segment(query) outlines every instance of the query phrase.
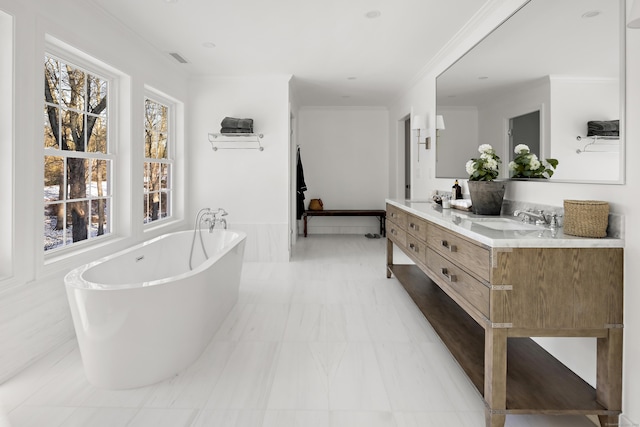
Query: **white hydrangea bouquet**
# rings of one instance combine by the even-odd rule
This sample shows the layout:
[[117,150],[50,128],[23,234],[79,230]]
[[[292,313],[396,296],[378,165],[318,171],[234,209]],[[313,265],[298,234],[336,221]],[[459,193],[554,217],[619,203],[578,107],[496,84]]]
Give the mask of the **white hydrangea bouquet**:
[[512,178],[538,178],[549,179],[554,173],[554,171],[558,164],[558,160],[550,158],[545,160],[539,160],[536,154],[531,153],[529,147],[524,144],[518,144],[514,150],[516,157],[509,164]]
[[490,144],[483,144],[479,146],[480,157],[470,159],[466,164],[466,170],[469,175],[469,181],[492,181],[498,177],[499,173],[499,166],[501,163],[501,159]]

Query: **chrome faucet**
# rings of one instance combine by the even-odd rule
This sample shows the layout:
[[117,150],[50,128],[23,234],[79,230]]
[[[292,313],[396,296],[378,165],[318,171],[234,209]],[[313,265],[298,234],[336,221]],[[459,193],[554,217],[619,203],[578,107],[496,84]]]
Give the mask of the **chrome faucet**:
[[557,213],[553,213],[549,215],[545,215],[543,210],[538,210],[537,213],[530,210],[522,211],[524,210],[515,210],[513,215],[517,217],[522,216],[522,220],[531,223],[534,218],[536,225],[548,226],[552,229],[556,229],[559,228],[558,217]]
[[227,230],[227,223],[226,219],[221,217],[227,216],[228,214],[225,209],[219,208],[215,211],[211,212],[211,216],[212,218],[208,221],[209,225],[209,231],[212,232],[216,225],[217,224],[221,224],[225,230],[226,228]]

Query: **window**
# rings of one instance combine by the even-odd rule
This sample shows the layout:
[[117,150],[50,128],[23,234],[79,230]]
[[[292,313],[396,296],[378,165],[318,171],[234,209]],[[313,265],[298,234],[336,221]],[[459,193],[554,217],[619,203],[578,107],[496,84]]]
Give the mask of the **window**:
[[143,220],[145,224],[171,217],[172,171],[173,164],[172,157],[173,142],[171,136],[170,122],[171,112],[170,106],[149,98],[145,98],[145,106],[144,127],[145,131],[144,158],[144,205]]
[[112,186],[112,173],[115,157],[109,143],[108,132],[108,116],[109,80],[51,55],[46,55],[44,62],[44,251],[68,247],[76,243],[99,238],[111,232]]

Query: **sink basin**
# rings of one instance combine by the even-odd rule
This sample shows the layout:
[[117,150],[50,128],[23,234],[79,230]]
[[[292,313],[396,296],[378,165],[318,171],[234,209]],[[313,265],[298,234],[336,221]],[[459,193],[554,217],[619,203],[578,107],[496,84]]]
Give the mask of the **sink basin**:
[[504,231],[524,231],[541,230],[545,227],[537,225],[525,223],[520,221],[513,220],[505,218],[493,218],[489,219],[482,218],[484,219],[474,219],[471,221],[475,224],[495,230]]

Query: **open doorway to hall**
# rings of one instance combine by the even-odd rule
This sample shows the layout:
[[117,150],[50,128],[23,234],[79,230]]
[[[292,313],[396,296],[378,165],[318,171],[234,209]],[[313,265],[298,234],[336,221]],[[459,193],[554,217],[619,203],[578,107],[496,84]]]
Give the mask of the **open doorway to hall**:
[[518,116],[509,118],[509,127],[508,131],[509,141],[509,154],[508,161],[512,161],[515,156],[514,150],[517,145],[522,144],[527,145],[532,153],[540,154],[540,111],[536,109],[536,111]]
[[410,117],[406,117],[404,121],[404,186],[405,190],[404,193],[405,199],[411,199],[411,175],[411,122]]

